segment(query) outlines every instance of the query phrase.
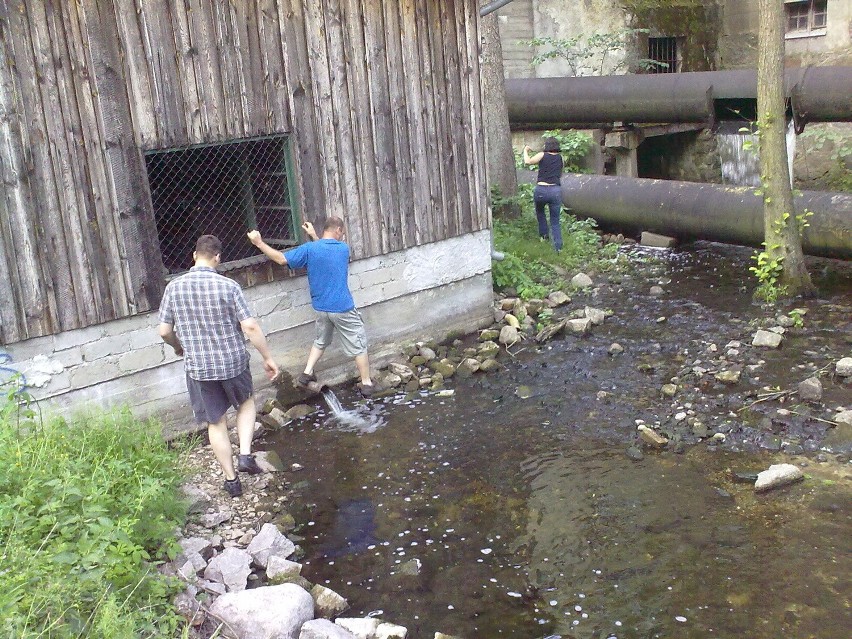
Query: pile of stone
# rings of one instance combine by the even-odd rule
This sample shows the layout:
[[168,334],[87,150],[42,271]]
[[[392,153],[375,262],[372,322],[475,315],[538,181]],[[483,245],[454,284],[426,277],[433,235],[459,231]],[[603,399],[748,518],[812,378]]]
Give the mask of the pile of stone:
[[[302,565],[294,560],[298,547],[272,523],[266,523],[244,548],[232,545],[224,548],[220,538],[186,537],[179,539],[180,555],[163,570],[167,573],[180,578],[186,583],[186,588],[176,599],[177,610],[196,631],[196,636],[206,636],[202,627],[219,629],[219,636],[243,639],[265,638],[296,639],[405,639],[408,629],[374,617],[350,618],[340,616],[350,607],[346,599],[329,588],[311,583],[301,575]],[[257,587],[248,587],[253,583],[264,583]]]

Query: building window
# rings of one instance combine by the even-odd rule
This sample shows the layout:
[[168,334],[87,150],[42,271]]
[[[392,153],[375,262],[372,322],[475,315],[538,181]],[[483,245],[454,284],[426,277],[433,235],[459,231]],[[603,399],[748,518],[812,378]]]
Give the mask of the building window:
[[827,0],[790,1],[785,1],[786,37],[799,37],[825,35],[827,23]]
[[680,60],[678,42],[677,37],[648,37],[648,73],[674,73],[680,71]]
[[268,243],[282,249],[296,244],[292,202],[289,142],[287,136],[278,135],[219,144],[198,145],[145,152],[145,159],[160,248],[164,265],[170,275],[184,271],[192,265],[192,256],[197,238],[205,234],[216,235],[222,242],[222,268],[227,270],[264,260],[246,237],[247,230],[258,229]]

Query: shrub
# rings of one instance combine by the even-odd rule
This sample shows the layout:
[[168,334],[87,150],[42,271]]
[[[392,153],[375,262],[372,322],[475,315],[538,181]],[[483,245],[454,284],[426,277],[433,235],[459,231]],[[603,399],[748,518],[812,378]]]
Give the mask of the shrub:
[[178,621],[169,603],[177,585],[156,572],[156,561],[175,555],[175,530],[184,522],[185,506],[177,499],[180,463],[175,452],[169,450],[155,424],[138,422],[127,409],[81,415],[68,420],[59,417],[41,422],[17,393],[8,393],[0,410],[0,542],[3,546],[0,563],[3,587],[0,591],[0,632],[7,637],[143,637],[174,636]]
[[608,268],[609,262],[617,253],[617,245],[601,245],[594,219],[580,220],[562,211],[563,250],[559,253],[555,252],[551,243],[540,241],[532,199],[532,185],[521,185],[518,197],[521,204],[521,214],[518,218],[509,220],[493,219],[495,248],[505,254],[505,259],[492,264],[492,275],[495,287],[499,289],[513,288],[524,299],[541,297],[553,290],[566,288],[568,283],[564,273],[579,268],[594,268],[598,270]]

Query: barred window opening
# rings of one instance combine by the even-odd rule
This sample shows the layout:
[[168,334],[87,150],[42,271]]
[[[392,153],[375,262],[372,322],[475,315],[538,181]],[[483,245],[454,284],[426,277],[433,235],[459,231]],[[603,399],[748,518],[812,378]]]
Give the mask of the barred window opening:
[[246,239],[246,233],[256,227],[269,243],[282,249],[296,244],[296,239],[289,181],[289,152],[287,135],[279,135],[220,144],[200,145],[145,152],[145,159],[161,253],[167,274],[181,273],[192,266],[192,256],[197,238],[205,234],[216,235],[222,242],[222,264],[224,268],[239,266],[242,260],[259,259],[257,249]]
[[679,64],[679,53],[677,39],[676,37],[648,37],[648,58],[656,63],[649,67],[649,73],[674,73],[680,71]]

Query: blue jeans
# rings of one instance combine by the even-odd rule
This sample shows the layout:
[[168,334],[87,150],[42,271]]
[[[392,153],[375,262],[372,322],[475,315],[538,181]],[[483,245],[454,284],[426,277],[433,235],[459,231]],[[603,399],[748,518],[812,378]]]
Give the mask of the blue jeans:
[[[563,246],[560,223],[560,215],[562,203],[561,186],[557,185],[552,186],[536,185],[534,191],[534,201],[540,237],[545,238],[552,238],[553,244],[557,251],[561,250]],[[545,213],[545,206],[549,206],[550,230],[548,230],[548,225]]]

